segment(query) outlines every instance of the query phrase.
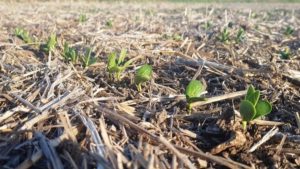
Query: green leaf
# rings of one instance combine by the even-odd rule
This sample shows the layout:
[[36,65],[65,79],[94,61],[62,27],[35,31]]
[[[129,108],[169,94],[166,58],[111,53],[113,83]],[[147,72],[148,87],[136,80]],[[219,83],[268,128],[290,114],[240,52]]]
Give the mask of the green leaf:
[[140,84],[145,82],[151,79],[152,75],[152,66],[147,64],[146,64],[142,66],[137,70],[135,78],[135,82],[136,84]]
[[70,47],[69,46],[67,42],[65,42],[64,45],[63,56],[66,61],[70,61],[76,64],[78,60],[78,55],[74,48]]
[[280,51],[280,58],[283,59],[290,59],[291,57],[291,52],[289,48],[288,47],[284,49],[285,50]]
[[185,94],[187,99],[187,102],[190,102],[196,98],[199,98],[200,97],[202,92],[205,90],[203,85],[200,81],[196,80],[194,80],[190,81],[190,82],[186,88]]
[[250,85],[247,90],[247,93],[245,98],[247,101],[247,96],[248,96],[252,95],[255,91],[255,89],[253,85]]
[[83,63],[84,67],[87,67],[95,63],[96,63],[96,58],[95,58],[91,56],[92,50],[91,48],[88,48],[85,55],[82,60],[83,60]]
[[263,100],[259,100],[255,107],[256,111],[256,115],[255,115],[254,119],[258,118],[262,116],[264,116],[268,114],[272,111],[272,107],[270,103],[267,101]]
[[56,37],[56,35],[55,34],[51,34],[47,41],[46,45],[42,48],[44,51],[49,53],[50,52],[53,50],[54,50],[55,47],[57,42]]
[[116,71],[117,64],[116,61],[116,53],[115,52],[111,53],[108,57],[108,63],[107,68],[110,73],[112,73]]
[[55,34],[51,34],[49,40],[48,38],[47,46],[49,49],[49,51],[52,51],[54,49],[57,42],[56,39],[56,35]]
[[16,36],[21,39],[26,43],[31,43],[32,41],[31,36],[30,38],[29,32],[21,28],[16,28],[15,30],[15,34],[14,32],[15,36]]
[[240,28],[238,31],[236,38],[237,43],[238,43],[243,41],[245,37],[245,32],[243,28]]
[[248,123],[250,121],[255,117],[256,111],[254,106],[250,101],[246,100],[242,100],[240,104],[240,110],[239,110],[242,117],[243,121],[247,121]]
[[119,64],[123,63],[124,60],[126,56],[127,52],[127,50],[126,49],[122,49],[119,56],[118,63],[116,64],[121,65]]
[[87,21],[88,19],[86,15],[84,14],[80,14],[79,18],[79,22],[82,23]]
[[258,91],[256,91],[248,96],[246,96],[247,98],[245,99],[249,101],[255,106],[256,105],[259,99],[260,95],[260,91],[256,90]]
[[67,42],[65,42],[64,45],[63,54],[62,54],[65,59],[66,60],[70,60],[69,52],[70,54],[70,48]]

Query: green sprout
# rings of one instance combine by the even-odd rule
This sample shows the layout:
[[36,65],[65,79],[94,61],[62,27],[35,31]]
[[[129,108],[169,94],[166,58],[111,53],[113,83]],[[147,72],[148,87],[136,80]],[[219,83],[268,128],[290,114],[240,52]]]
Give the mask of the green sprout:
[[91,48],[88,48],[85,54],[81,59],[82,59],[83,65],[85,68],[95,63],[96,63],[96,58],[91,56],[92,50]]
[[79,22],[82,23],[86,22],[88,19],[86,15],[87,14],[80,14],[79,18]]
[[146,64],[142,66],[137,70],[135,77],[135,81],[138,91],[141,92],[142,90],[142,83],[144,83],[150,80],[152,76],[152,67],[153,66]]
[[178,41],[182,40],[182,37],[178,34],[177,33],[173,34],[173,38],[172,36],[173,40]]
[[247,123],[255,119],[259,118],[268,114],[271,112],[272,108],[271,104],[266,100],[260,100],[260,91],[255,89],[252,85],[250,85],[247,90],[247,93],[244,100],[241,101],[240,106],[240,110],[239,110],[242,117],[242,125],[244,130],[246,130]]
[[105,23],[106,27],[111,28],[113,27],[113,21],[111,20],[106,21],[106,25]]
[[15,35],[16,36],[22,40],[26,43],[31,43],[32,41],[31,36],[30,38],[29,32],[25,30],[22,28],[16,28],[14,33]]
[[205,29],[206,32],[210,27],[211,29],[212,25],[210,21],[206,21],[204,24],[203,28]]
[[71,47],[70,48],[67,42],[65,42],[64,45],[63,54],[62,54],[64,58],[66,61],[70,61],[75,64],[78,62],[78,55],[75,49]]
[[57,39],[55,34],[51,34],[46,43],[46,45],[45,43],[42,47],[42,50],[48,53],[49,53],[55,49],[57,43]]
[[191,112],[192,108],[191,103],[197,101],[206,100],[202,97],[201,96],[205,90],[205,88],[201,81],[197,80],[191,80],[186,88],[185,93],[187,104],[188,113],[189,112]]
[[294,29],[290,26],[287,26],[284,32],[284,33],[286,36],[290,36],[294,33]]
[[108,71],[110,74],[111,76],[113,73],[113,77],[119,81],[120,79],[121,81],[121,74],[125,71],[127,67],[129,67],[133,60],[129,60],[126,62],[124,62],[124,61],[126,57],[127,51],[126,49],[122,49],[121,51],[118,60],[116,57],[117,54],[115,52],[111,53],[108,57],[108,63],[107,67]]
[[291,52],[289,47],[284,48],[286,49],[280,51],[280,58],[283,59],[290,59],[291,55]]
[[162,37],[163,38],[165,39],[178,41],[182,40],[182,36],[176,33],[172,34],[173,35],[169,34],[163,34]]
[[250,17],[255,19],[256,18],[258,17],[258,14],[254,12],[252,12]]
[[227,28],[224,28],[223,30],[218,37],[218,38],[221,42],[226,43],[229,41],[229,32]]
[[236,38],[236,42],[238,43],[242,42],[245,38],[245,32],[243,28],[240,28],[238,31]]

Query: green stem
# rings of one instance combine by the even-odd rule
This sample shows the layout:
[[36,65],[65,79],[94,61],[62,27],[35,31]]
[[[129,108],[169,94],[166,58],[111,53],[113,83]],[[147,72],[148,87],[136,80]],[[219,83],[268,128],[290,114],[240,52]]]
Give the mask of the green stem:
[[242,121],[242,126],[244,131],[246,131],[247,127],[247,121]]
[[192,110],[192,107],[190,103],[188,103],[187,106],[188,113],[191,114]]
[[137,89],[140,93],[142,90],[141,83],[138,83],[137,85]]
[[116,76],[117,81],[120,81],[121,79],[121,74],[122,73],[118,72],[117,71]]

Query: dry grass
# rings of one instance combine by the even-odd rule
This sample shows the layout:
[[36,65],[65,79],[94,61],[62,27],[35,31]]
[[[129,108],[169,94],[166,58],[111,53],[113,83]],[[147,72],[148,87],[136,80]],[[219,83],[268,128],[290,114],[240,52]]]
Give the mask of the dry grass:
[[[217,5],[172,4],[168,3],[157,4],[137,3],[74,3],[70,4],[40,3],[13,3],[7,4],[2,2],[0,6],[0,135],[0,168],[53,168],[57,169],[64,168],[86,169],[91,168],[175,168],[251,168],[296,168],[300,166],[299,86],[300,56],[299,58],[300,18],[299,4],[273,5],[265,5],[250,4],[250,9],[237,4]],[[246,132],[242,131],[238,109],[241,98],[249,84],[256,86],[273,105],[272,113],[262,120],[253,121]],[[128,58],[136,58],[135,63],[125,71],[120,82],[111,80],[106,69],[107,57],[113,51],[119,51],[123,48],[128,49]],[[195,103],[192,115],[187,113],[184,92],[185,87],[192,78],[201,79],[207,83],[207,101]],[[80,53],[84,53],[89,46],[93,49],[92,56],[96,57],[98,62],[85,69],[80,63],[73,64],[66,62],[62,56],[64,42],[68,42]],[[145,85],[140,94],[133,82],[135,68],[146,63],[153,65],[154,71],[153,79]],[[58,36],[58,43],[49,60],[49,55],[40,50],[40,45],[44,43],[52,32]],[[30,44],[25,43],[13,34],[16,27],[27,29],[35,42]],[[218,40],[219,33],[230,23],[230,43],[223,43]],[[245,28],[246,38],[240,43],[235,43],[235,37],[240,27]],[[280,59],[280,51],[287,47],[291,49],[291,58],[287,60]],[[289,25],[296,29],[291,36],[284,35],[284,30]],[[78,22],[80,14],[86,14],[88,20],[82,23]],[[212,25],[205,29],[205,24],[209,21]],[[269,9],[276,6],[283,9]]]

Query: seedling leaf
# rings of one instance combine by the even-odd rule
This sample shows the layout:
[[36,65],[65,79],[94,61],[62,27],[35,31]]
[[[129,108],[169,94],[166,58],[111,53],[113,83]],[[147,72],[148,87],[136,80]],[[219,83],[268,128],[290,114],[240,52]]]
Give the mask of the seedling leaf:
[[116,61],[116,53],[115,52],[111,53],[108,57],[108,63],[107,68],[110,73],[112,73],[116,71],[117,64]]
[[258,91],[256,91],[253,93],[247,96],[246,95],[246,100],[250,101],[254,106],[256,105],[259,99],[260,95],[260,91],[256,90]]
[[269,102],[264,100],[260,100],[260,102],[259,100],[255,107],[256,111],[256,115],[255,115],[254,119],[258,118],[262,116],[264,116],[268,114],[272,111],[272,107],[270,103]]
[[243,41],[245,37],[245,32],[243,28],[240,28],[238,31],[236,38],[236,42],[239,43]]
[[139,92],[141,89],[141,84],[151,79],[152,75],[152,66],[147,64],[142,66],[137,70],[135,78],[135,82],[137,85]]
[[142,66],[137,70],[137,71],[135,79],[135,81],[138,85],[138,83],[142,83],[147,81],[151,79],[152,73],[152,66],[147,64]]
[[240,104],[240,113],[243,119],[242,124],[244,129],[246,129],[247,122],[268,114],[271,112],[272,108],[271,104],[267,101],[259,100],[260,95],[260,91],[255,89],[251,84],[248,88],[245,100],[242,100]]
[[88,19],[86,15],[87,14],[80,14],[79,18],[79,22],[82,23],[86,22]]
[[95,58],[91,56],[92,50],[91,48],[88,48],[84,57],[82,58],[83,62],[83,66],[86,67],[87,67],[95,63],[96,63],[96,58]]
[[78,55],[74,48],[70,47],[69,46],[67,42],[65,42],[64,45],[63,56],[66,61],[70,61],[74,63],[75,64],[77,63],[78,59]]
[[247,101],[247,96],[252,95],[255,91],[255,89],[253,85],[250,85],[248,88],[247,93],[245,98]]
[[247,121],[247,122],[251,121],[254,117],[256,113],[255,107],[253,105],[250,101],[246,100],[242,100],[240,106],[240,111],[243,121]]
[[202,92],[204,91],[204,87],[202,83],[200,81],[196,80],[194,80],[190,81],[190,82],[186,88],[185,94],[187,99],[188,104],[189,103],[196,98],[199,98],[200,97]]
[[291,57],[291,52],[289,48],[290,47],[286,47],[284,50],[280,51],[280,58],[283,59],[290,59]]
[[31,43],[32,41],[31,36],[30,38],[29,32],[21,28],[16,28],[15,31],[15,36],[16,36],[21,39],[26,43]]
[[108,63],[107,68],[109,73],[114,75],[113,77],[117,79],[117,80],[121,80],[121,73],[134,61],[133,59],[129,60],[128,61],[124,63],[124,61],[126,57],[127,50],[126,49],[122,49],[118,59],[116,59],[116,55],[117,55],[115,52],[111,53],[108,57]]
[[125,56],[126,58],[127,50],[126,49],[122,49],[120,53],[119,60],[118,58],[118,63],[117,64],[119,65],[124,62]]
[[294,33],[294,29],[290,26],[287,26],[284,33],[286,36],[289,36],[293,34]]
[[46,52],[48,53],[54,50],[57,42],[56,35],[55,34],[51,34],[47,41],[46,45],[45,46],[44,45],[42,49]]

